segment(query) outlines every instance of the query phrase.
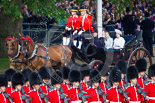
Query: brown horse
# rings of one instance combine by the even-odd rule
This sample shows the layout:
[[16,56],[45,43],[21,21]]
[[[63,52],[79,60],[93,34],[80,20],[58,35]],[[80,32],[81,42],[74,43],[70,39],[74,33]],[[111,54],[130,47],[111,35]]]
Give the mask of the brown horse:
[[28,60],[28,65],[29,67],[33,72],[36,68],[38,71],[40,67],[45,66],[49,67],[50,66],[61,66],[68,65],[70,61],[72,56],[72,52],[69,48],[69,47],[61,45],[62,44],[58,45],[51,46],[47,48],[41,44],[37,43],[37,44],[34,43],[32,39],[28,36],[24,37],[21,37],[20,41],[21,47],[21,53],[25,56],[26,56]]
[[25,68],[26,64],[26,59],[22,54],[21,56],[20,49],[19,41],[13,36],[14,37],[8,38],[5,39],[6,42],[5,46],[6,45],[8,49],[8,53],[10,65],[11,66],[9,67],[14,69],[19,67],[23,70]]

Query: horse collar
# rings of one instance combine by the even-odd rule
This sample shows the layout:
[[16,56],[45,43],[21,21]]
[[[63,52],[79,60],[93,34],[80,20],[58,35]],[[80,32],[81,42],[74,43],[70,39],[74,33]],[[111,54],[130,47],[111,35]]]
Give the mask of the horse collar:
[[38,45],[36,44],[32,53],[30,57],[28,58],[29,60],[33,58],[36,54],[38,47]]
[[17,48],[18,50],[15,56],[10,58],[14,59],[17,58],[19,56],[21,45],[20,47],[19,43]]

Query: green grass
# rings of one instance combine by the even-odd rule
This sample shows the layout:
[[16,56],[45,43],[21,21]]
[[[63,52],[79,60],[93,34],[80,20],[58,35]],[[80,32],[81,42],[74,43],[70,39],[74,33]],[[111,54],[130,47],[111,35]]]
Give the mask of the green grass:
[[7,69],[8,67],[9,69],[9,61],[8,57],[4,57],[6,58],[0,58],[0,71],[3,71]]

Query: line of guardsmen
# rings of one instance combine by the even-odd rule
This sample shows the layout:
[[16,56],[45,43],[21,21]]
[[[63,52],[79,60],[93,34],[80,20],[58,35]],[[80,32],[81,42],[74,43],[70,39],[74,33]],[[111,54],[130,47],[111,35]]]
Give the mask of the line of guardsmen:
[[0,74],[0,103],[155,103],[155,64],[150,66],[148,72],[148,79],[145,74],[145,72],[147,67],[147,63],[144,59],[140,59],[136,62],[135,66],[131,66],[127,68],[126,62],[120,60],[115,64],[114,68],[109,71],[109,75],[104,73],[106,75],[100,75],[103,68],[104,64],[99,65],[97,69],[90,69],[90,66],[86,64],[80,65],[74,64],[70,67],[63,66],[60,70],[55,70],[45,67],[41,67],[38,72],[31,72],[28,68],[23,70],[22,72],[16,72],[15,70],[11,69],[6,70],[4,74]]
[[[87,7],[85,6],[81,6],[79,10],[81,14],[80,16],[77,15],[78,9],[77,7],[72,7],[71,11],[70,9],[71,15],[68,19],[65,30],[66,30],[66,32],[63,37],[63,45],[71,45],[70,43],[70,39],[74,38],[73,39],[73,45],[77,46],[80,50],[81,48],[81,47],[85,40],[84,41],[84,36],[85,34],[89,34],[91,35],[94,31],[93,27],[92,26],[92,17],[88,14],[87,13]],[[72,34],[72,38],[71,36]]]

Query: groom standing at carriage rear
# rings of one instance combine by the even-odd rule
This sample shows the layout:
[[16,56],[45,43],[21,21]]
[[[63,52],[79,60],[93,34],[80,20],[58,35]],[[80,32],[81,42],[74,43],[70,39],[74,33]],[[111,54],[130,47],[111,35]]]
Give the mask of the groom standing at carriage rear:
[[[77,7],[72,7],[72,9],[70,11],[72,16],[69,16],[66,26],[65,31],[66,29],[66,32],[63,37],[63,45],[69,45],[70,41],[70,31],[73,30],[73,31],[76,30],[76,24],[79,17],[78,16],[76,13],[77,13],[78,9]],[[75,42],[74,44],[76,45]],[[73,40],[73,42],[74,42],[74,41]]]
[[84,44],[85,38],[84,37],[86,33],[91,35],[94,31],[92,25],[92,17],[91,16],[87,14],[87,7],[86,6],[82,6],[82,8],[81,6],[79,11],[81,12],[81,15],[78,20],[77,24],[76,28],[77,27],[73,34],[73,35],[77,33],[78,31],[79,43],[78,48],[81,49],[81,45]]

